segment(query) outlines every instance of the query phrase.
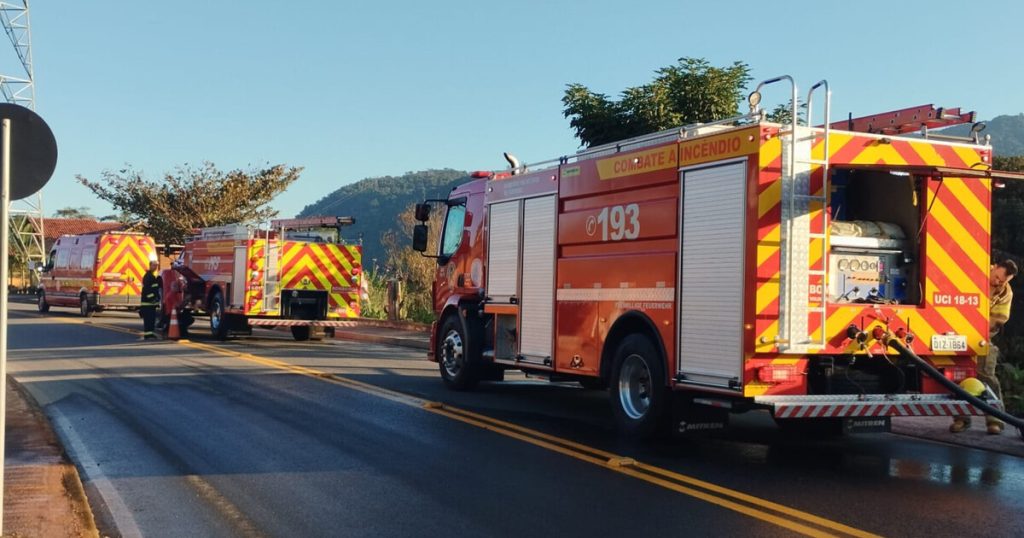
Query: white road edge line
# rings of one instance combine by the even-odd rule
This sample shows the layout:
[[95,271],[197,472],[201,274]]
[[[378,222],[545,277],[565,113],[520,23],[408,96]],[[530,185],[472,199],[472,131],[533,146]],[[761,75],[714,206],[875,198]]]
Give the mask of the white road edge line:
[[142,538],[143,534],[137,524],[130,510],[109,479],[105,475],[100,466],[93,457],[72,424],[55,404],[49,408],[57,426],[64,432],[74,459],[78,461],[87,480],[91,481],[107,506],[117,530],[123,538]]

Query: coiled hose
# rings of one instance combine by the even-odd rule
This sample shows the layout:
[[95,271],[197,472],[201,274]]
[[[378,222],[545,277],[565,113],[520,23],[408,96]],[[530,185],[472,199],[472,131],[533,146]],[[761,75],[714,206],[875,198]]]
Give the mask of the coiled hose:
[[1002,410],[971,394],[949,379],[923,359],[911,351],[897,339],[893,338],[888,341],[888,345],[894,349],[904,358],[916,364],[928,375],[952,392],[988,414],[996,417],[1003,421],[1016,427],[1020,435],[1024,440],[1024,421]]

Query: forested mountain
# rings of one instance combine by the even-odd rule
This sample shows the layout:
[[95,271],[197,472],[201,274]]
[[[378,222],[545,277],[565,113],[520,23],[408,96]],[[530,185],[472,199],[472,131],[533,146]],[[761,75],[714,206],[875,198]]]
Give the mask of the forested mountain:
[[[996,156],[1007,156],[1024,155],[1024,113],[1014,115],[1001,115],[985,122],[987,127],[980,135],[991,135],[994,152]],[[970,131],[970,125],[960,125],[941,131],[949,134],[967,136]]]
[[401,176],[390,176],[367,178],[342,187],[307,206],[299,213],[298,217],[325,215],[350,216],[355,218],[355,224],[342,229],[344,239],[353,242],[362,237],[364,247],[363,262],[368,269],[373,269],[374,259],[381,269],[386,263],[386,257],[381,242],[382,235],[397,228],[396,217],[410,205],[428,198],[446,198],[451,188],[469,180],[468,172],[450,169],[409,172]]

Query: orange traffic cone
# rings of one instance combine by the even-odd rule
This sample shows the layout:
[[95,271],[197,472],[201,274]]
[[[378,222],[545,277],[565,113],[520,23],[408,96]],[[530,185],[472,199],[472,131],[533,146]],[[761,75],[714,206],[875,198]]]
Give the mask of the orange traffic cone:
[[177,315],[177,309],[172,309],[171,315],[169,323],[168,328],[167,338],[171,340],[176,340],[180,339],[181,335]]

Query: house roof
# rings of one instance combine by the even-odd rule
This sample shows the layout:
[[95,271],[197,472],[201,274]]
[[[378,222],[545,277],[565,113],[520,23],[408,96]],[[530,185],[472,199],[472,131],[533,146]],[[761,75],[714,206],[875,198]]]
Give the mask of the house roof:
[[100,232],[113,231],[118,231],[124,229],[125,224],[117,222],[101,222],[89,219],[45,218],[43,223],[44,231],[44,237],[47,243],[54,241],[63,235],[76,235]]

